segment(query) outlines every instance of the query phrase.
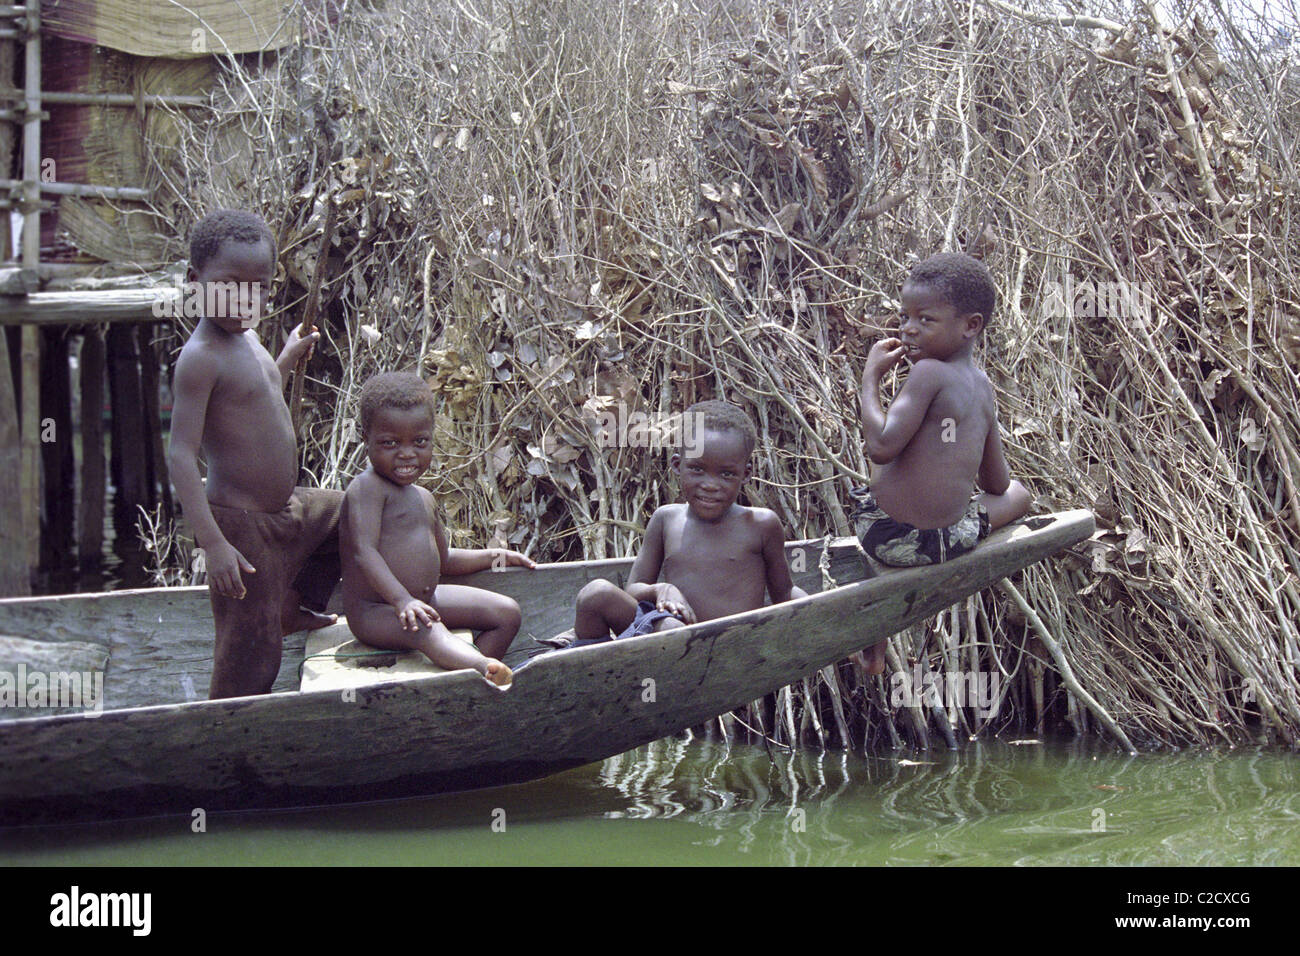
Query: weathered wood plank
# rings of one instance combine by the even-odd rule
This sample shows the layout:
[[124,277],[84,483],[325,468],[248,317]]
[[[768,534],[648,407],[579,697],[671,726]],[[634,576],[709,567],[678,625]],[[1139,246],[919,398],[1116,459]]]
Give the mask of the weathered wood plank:
[[[11,295],[24,296],[36,292],[39,287],[38,273],[34,270],[20,267],[6,267],[0,269],[0,295]],[[3,147],[0,147],[0,155],[3,155]],[[9,231],[5,229],[6,237]]]
[[[1093,521],[1088,512],[1069,512],[1003,530],[971,554],[936,567],[898,571],[770,608],[671,631],[544,656],[518,674],[511,689],[501,692],[471,672],[453,672],[348,691],[301,692],[104,712],[100,715],[27,719],[0,724],[0,821],[11,823],[33,819],[269,806],[432,793],[525,780],[606,757],[733,709],[887,636],[1092,533]],[[596,562],[603,568],[502,572],[499,581],[554,586],[622,562]],[[39,605],[31,599],[0,606]]]
[[0,325],[46,325],[169,321],[173,304],[180,296],[176,288],[152,288],[146,289],[44,292],[24,296],[0,295]]

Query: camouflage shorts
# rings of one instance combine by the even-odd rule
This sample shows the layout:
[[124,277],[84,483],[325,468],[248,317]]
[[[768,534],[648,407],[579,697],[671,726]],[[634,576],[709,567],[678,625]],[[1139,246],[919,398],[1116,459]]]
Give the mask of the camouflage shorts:
[[965,514],[951,527],[935,529],[918,529],[911,525],[897,521],[880,509],[868,488],[855,488],[851,493],[858,506],[851,515],[858,537],[865,552],[882,564],[897,567],[907,567],[937,564],[970,551],[989,534],[990,526],[988,515],[978,496],[973,496]]

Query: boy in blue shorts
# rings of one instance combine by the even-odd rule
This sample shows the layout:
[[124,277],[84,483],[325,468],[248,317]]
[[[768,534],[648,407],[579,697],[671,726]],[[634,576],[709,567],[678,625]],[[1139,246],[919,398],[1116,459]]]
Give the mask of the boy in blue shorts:
[[611,631],[622,638],[670,629],[763,607],[767,596],[776,604],[807,593],[793,584],[784,549],[784,532],[777,514],[767,509],[743,506],[736,503],[744,482],[751,474],[750,460],[757,438],[753,424],[739,407],[718,400],[691,405],[683,415],[694,417],[695,430],[682,429],[701,438],[692,449],[681,448],[671,456],[671,467],[679,478],[683,502],[662,506],[653,513],[625,590],[603,579],[590,582],[578,594],[572,647],[609,640]]

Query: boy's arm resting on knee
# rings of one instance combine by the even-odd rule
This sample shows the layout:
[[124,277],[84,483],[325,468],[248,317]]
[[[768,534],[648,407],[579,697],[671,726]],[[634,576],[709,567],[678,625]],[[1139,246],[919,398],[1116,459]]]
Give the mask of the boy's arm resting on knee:
[[215,372],[203,356],[183,353],[177,364],[173,385],[174,394],[168,454],[170,473],[184,514],[193,529],[196,545],[204,549],[209,588],[219,595],[243,598],[245,591],[241,571],[255,574],[255,568],[226,540],[212,514],[198,466],[207,407],[215,381]]
[[871,364],[864,374],[860,398],[866,450],[871,461],[876,464],[885,464],[894,460],[909,444],[923,423],[930,405],[944,383],[941,363],[931,359],[923,359],[913,366],[902,388],[892,402],[887,414],[879,401],[879,375],[873,375]]
[[766,568],[766,587],[772,604],[781,603],[790,600],[795,589],[785,551],[785,543],[784,530],[778,516],[769,510],[763,509],[758,513],[763,542],[762,551]]
[[656,511],[649,522],[641,548],[633,564],[625,590],[638,601],[648,601],[663,609],[668,604],[673,613],[688,623],[694,623],[696,618],[693,610],[678,588],[667,582],[658,582],[664,556],[664,508]]

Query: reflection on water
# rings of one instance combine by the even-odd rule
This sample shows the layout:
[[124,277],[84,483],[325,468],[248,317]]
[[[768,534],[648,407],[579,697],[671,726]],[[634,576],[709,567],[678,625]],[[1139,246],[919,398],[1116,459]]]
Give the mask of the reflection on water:
[[663,740],[609,760],[530,784],[426,799],[271,813],[209,815],[205,832],[194,834],[190,817],[78,827],[0,832],[0,862],[34,863],[533,864],[678,864],[1219,865],[1300,864],[1300,782],[1295,755],[1270,750],[1200,751],[1128,757],[1095,745],[979,743],[959,753],[855,755],[838,752],[786,752],[683,738]]

